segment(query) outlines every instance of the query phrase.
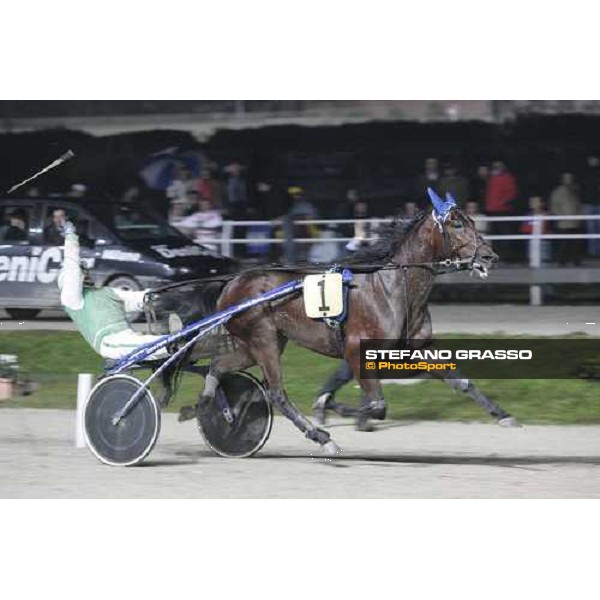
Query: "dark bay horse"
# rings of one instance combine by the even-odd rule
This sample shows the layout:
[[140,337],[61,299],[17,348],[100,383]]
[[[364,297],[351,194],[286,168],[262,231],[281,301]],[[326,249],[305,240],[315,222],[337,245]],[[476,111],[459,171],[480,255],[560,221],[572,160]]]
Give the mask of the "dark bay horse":
[[[360,378],[360,339],[430,340],[432,333],[431,319],[427,304],[436,274],[450,270],[467,269],[485,277],[498,258],[490,246],[477,231],[473,221],[458,208],[451,197],[444,200],[429,192],[435,209],[430,213],[423,213],[406,222],[394,222],[383,232],[375,245],[359,252],[346,265],[356,272],[348,294],[347,318],[343,325],[343,345],[335,331],[323,322],[306,316],[302,295],[298,293],[276,301],[254,307],[229,321],[226,327],[237,343],[236,351],[213,357],[198,407],[199,411],[213,400],[220,376],[226,372],[259,365],[263,372],[270,400],[308,438],[323,446],[326,453],[332,454],[339,450],[326,431],[317,427],[299,411],[287,396],[283,385],[281,355],[289,339],[310,350],[331,357],[344,358],[350,365],[363,391],[363,399],[360,411],[362,418],[384,419],[386,406],[380,381]],[[303,276],[302,270],[268,268],[244,271],[225,284],[216,303],[216,309],[221,310]],[[436,374],[454,388],[466,392],[491,414],[499,419],[510,418],[508,414],[478,391],[472,384],[454,372]],[[368,262],[374,266],[361,273],[360,265]]]

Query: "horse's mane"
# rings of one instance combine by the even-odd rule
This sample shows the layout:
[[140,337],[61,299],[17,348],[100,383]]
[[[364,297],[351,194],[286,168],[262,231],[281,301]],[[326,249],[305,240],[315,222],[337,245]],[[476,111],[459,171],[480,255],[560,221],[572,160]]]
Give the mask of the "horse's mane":
[[384,265],[391,260],[393,256],[408,237],[408,234],[424,221],[428,213],[423,211],[413,217],[406,219],[402,219],[397,217],[389,224],[382,225],[377,229],[378,239],[372,244],[361,248],[343,263],[349,265],[363,263],[379,264]]

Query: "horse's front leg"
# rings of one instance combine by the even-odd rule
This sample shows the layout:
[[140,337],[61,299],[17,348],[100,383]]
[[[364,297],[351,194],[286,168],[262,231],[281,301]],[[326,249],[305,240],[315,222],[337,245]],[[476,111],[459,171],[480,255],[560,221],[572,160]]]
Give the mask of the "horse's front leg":
[[[503,426],[514,427],[520,426],[517,420],[511,416],[501,407],[490,399],[477,388],[470,380],[465,378],[457,368],[456,370],[446,370],[442,371],[434,370],[429,372],[431,377],[441,380],[453,389],[467,394],[480,406],[492,416],[497,419],[499,424]],[[432,340],[431,316],[428,309],[426,309],[421,327],[417,333],[413,335],[413,340],[419,340],[423,346],[427,346]]]
[[499,425],[507,427],[520,427],[520,423],[500,406],[490,399],[457,369],[453,370],[438,371],[434,370],[430,372],[430,376],[441,380],[452,388],[453,390],[465,393],[469,396],[490,415],[496,419]]
[[272,340],[255,333],[252,338],[250,350],[255,360],[261,366],[268,387],[267,392],[269,399],[279,410],[287,418],[309,439],[321,445],[325,455],[332,456],[337,454],[341,451],[332,439],[328,432],[315,426],[310,420],[303,415],[288,397],[283,387],[279,345],[276,338]]

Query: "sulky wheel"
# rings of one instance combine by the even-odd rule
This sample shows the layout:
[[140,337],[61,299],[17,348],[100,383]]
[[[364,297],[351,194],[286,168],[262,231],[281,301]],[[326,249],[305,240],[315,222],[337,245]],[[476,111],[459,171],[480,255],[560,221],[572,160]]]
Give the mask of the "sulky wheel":
[[[199,430],[204,440],[211,449],[221,456],[242,458],[251,456],[260,450],[266,442],[270,434],[273,420],[273,411],[263,387],[257,379],[244,371],[223,374],[216,391],[217,397],[208,404],[200,404],[198,414]],[[233,418],[231,423],[226,420],[222,410],[223,404],[228,405]]]
[[142,386],[141,382],[133,376],[119,374],[103,378],[91,391],[84,413],[84,428],[87,445],[95,456],[104,463],[116,466],[130,466],[141,462],[150,452],[154,446],[159,434],[161,421],[160,410],[157,403],[149,390],[143,391],[128,414],[115,423],[115,417]]

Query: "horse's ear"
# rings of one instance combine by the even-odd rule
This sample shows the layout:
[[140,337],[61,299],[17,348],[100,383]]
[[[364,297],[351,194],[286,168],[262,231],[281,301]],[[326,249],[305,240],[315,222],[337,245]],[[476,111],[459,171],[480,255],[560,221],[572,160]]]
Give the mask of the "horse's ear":
[[447,210],[453,207],[457,206],[457,203],[453,196],[448,192],[446,195],[446,200],[445,205]]
[[430,200],[435,210],[439,214],[443,214],[445,211],[445,203],[443,199],[438,196],[434,190],[430,187],[428,187],[427,190]]

